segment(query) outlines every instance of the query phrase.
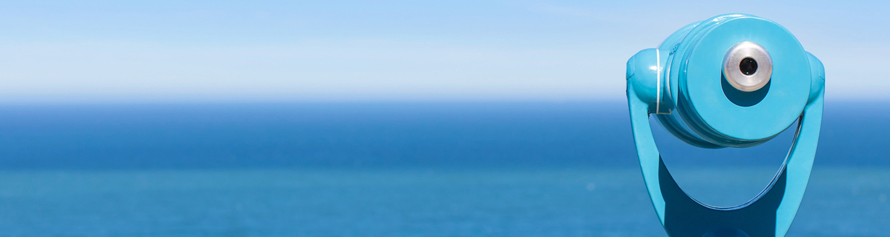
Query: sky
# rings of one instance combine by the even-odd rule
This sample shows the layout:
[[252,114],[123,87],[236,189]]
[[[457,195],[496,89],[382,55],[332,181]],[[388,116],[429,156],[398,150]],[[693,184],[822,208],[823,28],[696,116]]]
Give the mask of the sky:
[[890,1],[693,1],[680,3],[675,1],[437,1],[176,1],[154,0],[150,1],[16,1],[0,3],[0,103],[117,102],[288,101],[571,101],[624,100],[626,60],[640,50],[658,46],[666,37],[684,25],[726,13],[748,13],[780,23],[798,37],[805,49],[821,59],[826,67],[826,96],[828,100],[890,100],[890,71]]

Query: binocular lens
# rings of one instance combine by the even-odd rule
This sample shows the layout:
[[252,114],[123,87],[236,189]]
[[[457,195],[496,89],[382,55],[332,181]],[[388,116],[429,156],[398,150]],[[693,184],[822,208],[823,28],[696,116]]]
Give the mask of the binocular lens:
[[748,57],[750,58],[745,58],[740,61],[739,68],[740,70],[744,75],[749,76],[753,74],[757,71],[758,66],[757,61],[752,58]]

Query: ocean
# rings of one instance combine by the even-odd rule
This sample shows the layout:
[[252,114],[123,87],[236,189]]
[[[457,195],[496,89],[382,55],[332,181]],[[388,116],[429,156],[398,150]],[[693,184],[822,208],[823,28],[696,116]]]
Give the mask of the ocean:
[[[625,103],[615,102],[412,103],[272,103],[0,105],[0,236],[665,236],[649,200],[638,167]],[[886,236],[890,231],[890,161],[884,133],[890,131],[890,114],[877,102],[835,102],[826,104],[820,144],[808,190],[788,236]],[[769,183],[787,153],[794,132],[789,130],[761,146],[743,149],[700,149],[678,142],[652,120],[657,143],[679,184],[693,197],[711,205],[726,206],[740,204],[755,196]]]

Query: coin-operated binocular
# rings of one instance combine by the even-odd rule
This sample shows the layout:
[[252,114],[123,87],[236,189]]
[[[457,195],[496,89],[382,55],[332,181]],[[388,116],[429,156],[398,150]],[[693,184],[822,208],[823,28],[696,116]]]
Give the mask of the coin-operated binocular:
[[[640,51],[627,62],[627,94],[634,139],[644,179],[652,202],[666,232],[671,236],[784,236],[788,230],[801,202],[810,175],[820,132],[823,105],[824,71],[822,63],[811,54],[805,51],[797,39],[787,30],[775,22],[749,15],[732,14],[722,15],[686,26],[669,36],[659,47]],[[689,144],[703,148],[748,147],[758,145],[771,139],[799,120],[793,144],[783,164],[769,185],[758,196],[744,204],[732,207],[717,207],[704,204],[688,196],[677,184],[664,164],[654,141],[649,122],[649,114],[655,116],[664,127],[677,138]]]

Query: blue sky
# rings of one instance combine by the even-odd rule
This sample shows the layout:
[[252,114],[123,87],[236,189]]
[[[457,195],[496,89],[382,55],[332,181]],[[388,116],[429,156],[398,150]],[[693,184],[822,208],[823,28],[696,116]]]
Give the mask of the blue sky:
[[839,100],[890,99],[890,74],[890,3],[883,1],[801,1],[778,3],[771,1],[707,1],[672,3],[649,1],[312,1],[150,1],[24,1],[3,3],[0,9],[0,102],[73,102],[270,101],[555,101],[624,100],[624,66],[627,59],[641,49],[655,47],[672,32],[686,24],[724,13],[747,13],[774,20],[794,32],[806,49],[824,61],[827,73],[827,98]]

